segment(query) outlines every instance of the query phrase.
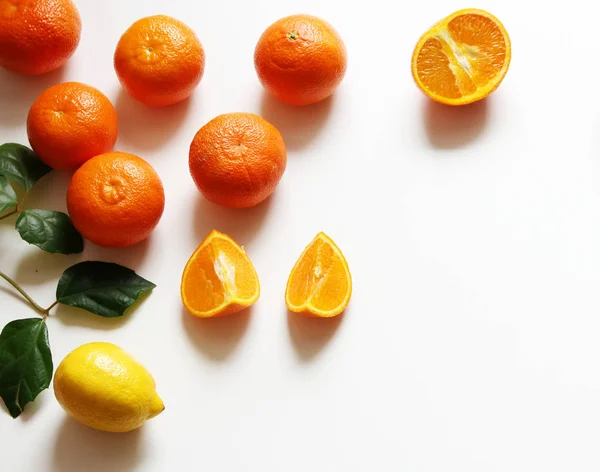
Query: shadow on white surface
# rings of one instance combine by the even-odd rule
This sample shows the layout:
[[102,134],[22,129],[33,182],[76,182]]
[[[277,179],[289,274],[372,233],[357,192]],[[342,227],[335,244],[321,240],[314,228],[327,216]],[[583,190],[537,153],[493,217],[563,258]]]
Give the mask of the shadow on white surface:
[[[82,254],[65,255],[48,253],[22,240],[21,249],[24,254],[18,263],[14,277],[17,282],[27,285],[38,285],[54,279],[58,280],[66,268],[82,260]],[[66,212],[66,193],[72,174],[64,172],[52,171],[41,179],[27,196],[25,200],[25,208],[32,209],[46,209]],[[10,221],[10,225],[14,227],[17,217],[12,217],[1,221]],[[44,300],[39,301],[43,304]]]
[[64,172],[53,170],[38,181],[25,200],[25,208],[45,209],[58,211],[67,212],[66,197],[68,188],[73,174],[70,172]]
[[9,418],[10,418],[10,414],[4,402],[0,398],[0,414],[7,416]]
[[198,318],[188,313],[186,309],[182,307],[181,314],[183,323],[186,333],[191,341],[198,350],[209,359],[220,362],[226,360],[235,350],[248,327],[253,308],[253,306],[241,312],[220,318],[204,319]]
[[331,112],[335,98],[335,94],[324,100],[315,104],[307,106],[291,106],[279,101],[264,91],[261,103],[261,116],[275,126],[283,136],[287,149],[293,151],[303,149],[319,134],[323,131],[327,119]]
[[125,472],[134,470],[143,454],[142,440],[144,427],[128,433],[108,433],[97,431],[82,425],[69,418],[65,417],[57,432],[53,458],[53,472]]
[[425,97],[424,109],[424,119],[428,139],[432,146],[441,149],[456,149],[467,145],[473,141],[481,134],[485,127],[489,113],[489,100],[485,99],[465,106],[451,106],[438,103]]
[[[143,261],[148,251],[150,243],[148,239],[128,248],[103,248],[94,245],[86,240],[84,244],[84,253],[68,255],[48,253],[34,246],[30,246],[30,250],[19,261],[14,277],[16,282],[26,285],[39,285],[51,280],[59,280],[65,269],[85,260],[97,260],[117,263],[135,270]],[[21,244],[27,246],[26,241]]]
[[327,345],[335,335],[345,315],[344,313],[333,318],[323,319],[311,318],[292,312],[288,312],[288,325],[289,335],[293,346],[300,360],[304,362],[308,362],[315,358]]
[[[31,307],[25,299],[9,285],[3,280],[0,280],[0,284],[6,284],[6,286],[0,286],[0,291],[7,296],[10,296],[16,300],[22,302],[23,307],[27,307],[31,310]],[[4,313],[3,309],[0,313]],[[11,274],[6,274],[9,275]]]
[[95,329],[108,331],[117,329],[129,322],[141,310],[147,298],[152,296],[152,292],[145,292],[139,298],[136,303],[126,310],[126,312],[121,317],[106,318],[86,311],[82,309],[60,304],[51,311],[50,319],[56,318],[61,323],[66,326],[80,326]]
[[[0,82],[2,85],[2,92],[0,95],[0,125],[22,128],[26,120],[29,109],[33,103],[41,93],[51,86],[63,82],[66,74],[68,65],[50,73],[37,76],[26,76],[12,73],[0,68]],[[20,144],[28,145],[27,141]]]
[[[30,246],[30,250],[19,260],[15,274],[15,282],[27,285],[38,285],[46,283],[49,279],[58,282],[64,270],[82,260],[82,254],[65,255],[61,254],[50,254],[34,246]],[[40,304],[45,304],[43,300],[39,300]],[[22,245],[28,245],[24,241]],[[54,300],[51,300],[48,305]]]
[[[17,215],[12,215],[8,217],[1,220],[0,221],[0,227],[5,227],[6,230],[13,229],[15,228],[16,218],[17,220]],[[9,211],[5,212],[9,214]]]
[[272,204],[272,199],[276,194],[276,190],[273,195],[261,203],[253,207],[244,209],[236,209],[228,208],[214,204],[210,202],[200,195],[196,201],[194,230],[199,245],[211,231],[217,230],[226,234],[233,238],[237,243],[243,246],[249,243],[259,231],[266,218]]
[[146,278],[151,278],[148,274],[138,272],[138,268],[144,261],[150,251],[153,236],[151,233],[150,237],[132,246],[121,248],[104,248],[96,245],[86,240],[85,243],[84,256],[85,260],[96,260],[117,263],[136,271],[139,275]]
[[38,411],[43,410],[46,405],[47,407],[48,397],[53,398],[53,393],[49,393],[52,389],[52,384],[49,389],[45,390],[39,394],[35,400],[26,404],[23,411],[18,418],[12,419],[4,401],[0,399],[0,413],[4,418],[0,419],[2,421],[7,421],[11,420],[15,422],[21,421],[22,422],[28,422],[33,419],[34,419]]
[[[126,152],[128,148],[133,147],[138,149],[151,151],[164,145],[178,129],[190,111],[190,106],[194,96],[174,105],[163,107],[153,107],[145,105],[131,98],[122,87],[118,94],[115,105],[119,121],[119,137],[115,149]],[[172,158],[175,156],[168,156],[170,150],[165,150],[165,158]]]
[[54,396],[52,383],[50,387],[39,394],[34,401],[27,404],[18,419],[25,422],[28,422],[36,417],[38,411],[42,410],[47,407],[49,400],[53,402]]

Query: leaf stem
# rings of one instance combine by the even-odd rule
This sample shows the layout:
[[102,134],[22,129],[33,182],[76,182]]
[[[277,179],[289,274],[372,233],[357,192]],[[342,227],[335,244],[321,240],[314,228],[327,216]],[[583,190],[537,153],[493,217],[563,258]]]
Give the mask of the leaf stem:
[[0,220],[2,220],[11,216],[17,213],[18,213],[18,209],[16,205],[15,208],[10,212],[2,216],[0,216]]
[[47,312],[54,306],[59,302],[54,303],[46,310],[36,303],[19,285],[7,276],[7,275],[0,271],[0,276],[16,289],[32,306],[33,308],[41,314],[48,314]]
[[18,213],[20,213],[22,209],[21,208],[21,207],[24,203],[29,193],[29,190],[26,190],[22,197],[17,203],[15,208],[15,212]]
[[44,318],[49,315],[50,310],[57,305],[58,305],[59,302],[58,301],[54,301],[47,309],[45,309],[43,314]]

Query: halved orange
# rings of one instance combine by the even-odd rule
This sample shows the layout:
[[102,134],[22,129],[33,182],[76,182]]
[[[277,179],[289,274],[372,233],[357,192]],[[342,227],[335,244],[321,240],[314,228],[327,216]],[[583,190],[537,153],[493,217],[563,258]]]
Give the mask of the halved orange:
[[212,231],[195,251],[187,263],[184,270],[181,283],[181,295],[184,306],[192,315],[203,318],[223,316],[237,312],[253,304],[258,300],[260,293],[260,287],[258,277],[253,265],[242,247],[226,235],[217,231]]
[[441,103],[452,105],[465,105],[485,98],[499,86],[506,74],[509,67],[511,56],[511,45],[507,31],[498,19],[486,11],[475,9],[465,9],[454,13],[437,23],[421,37],[415,48],[412,59],[412,72],[414,80],[422,91],[429,97]]
[[338,315],[344,311],[350,300],[352,292],[352,278],[345,257],[335,243],[321,231],[306,248],[294,266],[288,280],[285,296],[286,305],[290,311],[313,317],[329,318]]

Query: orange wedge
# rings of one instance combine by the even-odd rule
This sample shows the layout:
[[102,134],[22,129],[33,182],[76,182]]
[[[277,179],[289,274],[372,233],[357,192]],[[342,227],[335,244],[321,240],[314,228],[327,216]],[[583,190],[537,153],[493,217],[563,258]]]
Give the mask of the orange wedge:
[[486,11],[474,9],[465,9],[452,14],[435,25],[422,36],[416,46],[412,58],[412,72],[414,80],[422,91],[429,97],[441,103],[452,105],[465,105],[485,98],[499,86],[506,74],[509,67],[511,56],[511,45],[507,31],[499,20]]
[[329,237],[321,232],[315,238],[304,251],[292,269],[287,285],[285,297],[286,305],[290,311],[313,317],[328,318],[338,315],[344,311],[350,301],[352,290],[352,280],[348,265],[341,251]]
[[258,300],[260,293],[260,287],[258,277],[252,263],[242,248],[228,236],[217,231],[212,231],[195,251],[187,263],[184,270],[181,283],[181,295],[184,306],[192,315],[203,318],[223,316],[237,312],[253,304]]

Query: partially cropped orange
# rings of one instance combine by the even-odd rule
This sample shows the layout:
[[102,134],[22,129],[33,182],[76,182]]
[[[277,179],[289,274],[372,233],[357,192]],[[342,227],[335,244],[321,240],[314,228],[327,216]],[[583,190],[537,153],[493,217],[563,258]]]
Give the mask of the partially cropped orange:
[[415,48],[412,59],[412,73],[415,81],[421,90],[429,97],[441,103],[451,105],[462,105],[471,103],[485,98],[499,86],[508,70],[511,58],[511,44],[507,31],[498,19],[486,11],[474,9],[467,9],[456,12],[437,23],[422,36]]
[[350,300],[352,292],[352,279],[346,259],[333,240],[321,232],[314,239],[306,248],[294,266],[288,280],[285,296],[286,305],[290,311],[312,317],[325,318],[330,318],[338,315],[344,311]]
[[220,205],[236,208],[251,207],[263,201],[273,193],[285,170],[287,161],[285,144],[281,135],[275,127],[259,116],[251,113],[230,113],[216,117],[201,128],[195,136],[191,144],[189,154],[189,166],[192,177],[198,189],[209,200]]
[[125,89],[134,99],[151,106],[165,106],[177,103],[189,97],[200,82],[204,72],[205,56],[201,43],[192,29],[177,19],[163,15],[157,15],[140,19],[131,25],[119,40],[114,56],[114,65],[118,78]]
[[308,105],[321,101],[333,94],[345,75],[347,64],[347,55],[345,46],[340,36],[330,24],[316,17],[307,15],[294,15],[280,19],[267,28],[260,38],[256,46],[254,56],[255,67],[260,81],[266,90],[274,97],[288,104],[295,105]]
[[11,71],[27,75],[36,75],[46,73],[63,66],[75,51],[79,43],[81,31],[81,20],[77,9],[71,0],[0,0],[0,66]]
[[260,286],[258,277],[252,263],[241,246],[228,236],[217,231],[212,231],[195,251],[187,263],[184,270],[181,283],[181,296],[183,304],[190,314],[202,318],[225,316],[240,311],[256,302],[260,295]]
[[111,152],[94,157],[88,161],[75,172],[67,192],[67,207],[74,226],[88,240],[102,247],[127,247],[147,239],[158,223],[164,211],[165,199],[162,182],[154,169],[144,160],[137,156],[121,152]]
[[41,94],[30,108],[27,119],[27,128],[28,138],[32,148],[45,163],[55,169],[63,171],[74,171],[85,162],[95,156],[112,150],[118,136],[118,124],[117,113],[108,98],[98,90],[88,85],[76,82],[65,82],[51,87]]

